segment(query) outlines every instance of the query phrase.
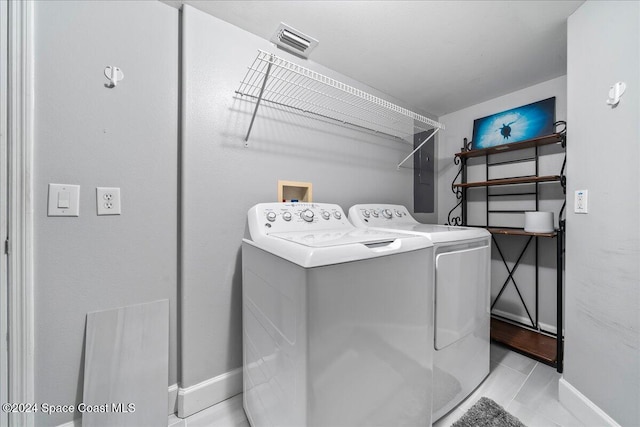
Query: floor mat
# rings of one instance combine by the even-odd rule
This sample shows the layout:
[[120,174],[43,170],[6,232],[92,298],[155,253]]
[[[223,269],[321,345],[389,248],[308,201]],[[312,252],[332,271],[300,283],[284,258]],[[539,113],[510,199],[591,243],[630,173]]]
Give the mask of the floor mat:
[[519,419],[509,413],[501,406],[489,398],[483,397],[475,404],[458,420],[451,427],[526,427]]

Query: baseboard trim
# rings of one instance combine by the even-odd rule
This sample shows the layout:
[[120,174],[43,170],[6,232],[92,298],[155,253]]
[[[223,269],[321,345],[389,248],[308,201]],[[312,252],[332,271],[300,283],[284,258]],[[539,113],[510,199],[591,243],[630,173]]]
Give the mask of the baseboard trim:
[[210,379],[186,388],[179,388],[178,392],[177,407],[177,417],[184,418],[236,395],[242,392],[242,368],[240,367]]
[[168,415],[176,414],[177,412],[178,391],[179,389],[178,384],[174,384],[168,387]]
[[[492,313],[510,320],[524,324],[530,325],[530,320],[526,317],[513,314],[502,310],[494,309]],[[558,328],[554,325],[544,323],[540,321],[538,324],[541,330],[551,333],[555,334]]]
[[594,425],[603,426],[620,427],[620,425],[589,399],[585,396],[562,377],[559,381],[558,390],[559,388],[559,399],[560,403],[585,425]]

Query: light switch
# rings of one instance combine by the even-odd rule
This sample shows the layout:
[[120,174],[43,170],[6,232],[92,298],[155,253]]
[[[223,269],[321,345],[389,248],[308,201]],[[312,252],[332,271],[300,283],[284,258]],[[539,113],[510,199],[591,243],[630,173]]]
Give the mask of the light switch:
[[60,208],[68,209],[70,206],[70,192],[68,191],[60,191],[58,194],[58,203],[57,207]]
[[80,185],[61,184],[49,184],[48,205],[48,216],[64,216],[79,217],[79,199]]

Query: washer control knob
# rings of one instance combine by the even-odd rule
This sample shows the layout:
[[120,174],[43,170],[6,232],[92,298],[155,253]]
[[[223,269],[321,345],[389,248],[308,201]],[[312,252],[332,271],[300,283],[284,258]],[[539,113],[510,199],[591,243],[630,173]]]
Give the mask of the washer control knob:
[[395,213],[396,217],[402,217],[402,213],[398,210],[395,210]]
[[314,212],[308,209],[305,209],[301,214],[302,219],[307,222],[312,222],[314,218]]
[[335,211],[333,214],[336,219],[340,220],[342,216],[342,215],[339,211]]
[[382,212],[383,216],[388,219],[392,218],[392,213],[390,209],[384,209]]
[[331,215],[330,214],[328,211],[323,211],[325,210],[321,211],[321,215],[323,219],[328,220],[329,220]]
[[371,211],[371,215],[376,218],[380,217],[379,216],[379,212],[376,210],[372,209]]
[[370,212],[367,210],[363,210],[362,215],[363,213],[363,217],[368,218],[370,217]]
[[275,221],[277,216],[275,212],[268,212],[266,216],[268,221],[270,222],[274,222]]
[[290,222],[292,218],[292,214],[291,213],[287,211],[288,212],[284,212],[283,215],[282,214],[284,220],[288,222],[289,220]]

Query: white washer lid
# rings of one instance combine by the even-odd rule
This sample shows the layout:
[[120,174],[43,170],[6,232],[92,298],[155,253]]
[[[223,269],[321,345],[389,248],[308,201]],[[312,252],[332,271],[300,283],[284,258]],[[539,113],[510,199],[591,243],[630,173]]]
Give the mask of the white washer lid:
[[[324,233],[315,233],[294,232],[282,233],[278,236],[270,235],[261,237],[256,241],[248,239],[243,239],[244,243],[258,248],[305,268],[310,268],[344,263],[398,254],[423,249],[431,251],[434,244],[427,238],[416,234],[386,233],[370,230],[355,230],[341,236],[334,234],[331,230],[327,230],[327,236],[323,236]],[[339,231],[344,234],[344,229]]]
[[398,238],[403,238],[407,236],[399,233],[391,233],[378,230],[364,229],[359,229],[343,230],[320,230],[316,232],[301,231],[297,232],[290,232],[272,233],[270,236],[313,248],[317,248],[346,245],[357,243],[366,244],[373,244],[392,241]]

